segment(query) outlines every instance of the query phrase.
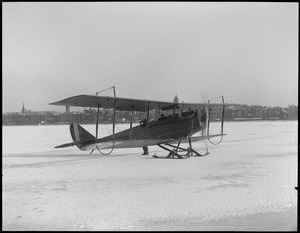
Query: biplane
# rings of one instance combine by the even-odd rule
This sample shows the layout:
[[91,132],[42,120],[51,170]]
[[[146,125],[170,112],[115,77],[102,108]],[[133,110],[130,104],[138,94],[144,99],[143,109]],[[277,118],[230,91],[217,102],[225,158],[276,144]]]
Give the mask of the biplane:
[[[143,155],[149,155],[148,146],[158,146],[169,152],[166,158],[188,158],[193,155],[198,156],[203,156],[209,154],[207,147],[207,141],[211,142],[210,139],[214,137],[221,137],[220,143],[223,137],[224,109],[225,109],[224,99],[222,95],[222,103],[210,103],[210,100],[206,103],[180,103],[157,101],[116,97],[114,88],[114,97],[95,95],[79,95],[64,99],[58,102],[50,103],[52,105],[58,105],[82,107],[97,108],[96,129],[96,135],[94,136],[77,123],[70,123],[70,132],[73,142],[60,145],[54,148],[62,148],[72,146],[77,146],[80,150],[92,152],[97,149],[103,155],[103,149],[110,149],[109,155],[114,149],[121,148],[134,148],[139,147],[143,148]],[[112,121],[113,131],[111,135],[100,138],[98,138],[99,109],[113,109],[113,114]],[[116,111],[126,111],[130,112],[130,125],[129,129],[115,133],[116,117]],[[221,131],[217,134],[209,134],[210,116],[214,111],[218,111],[221,124]],[[192,143],[196,141],[206,141],[206,154],[201,154],[192,148]],[[140,120],[138,125],[133,126],[133,118],[134,112],[145,112],[146,118]],[[155,119],[150,119],[149,114],[153,110],[157,112]],[[188,143],[186,148],[180,145]],[[155,155],[152,157],[159,157]]]

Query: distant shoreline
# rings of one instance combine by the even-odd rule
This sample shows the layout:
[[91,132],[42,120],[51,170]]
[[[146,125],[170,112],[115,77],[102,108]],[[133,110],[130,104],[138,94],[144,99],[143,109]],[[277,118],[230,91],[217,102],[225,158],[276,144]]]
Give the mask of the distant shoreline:
[[[229,122],[235,122],[239,123],[244,122],[285,122],[298,121],[297,119],[285,120],[272,120],[268,119],[262,120],[242,120],[238,119],[240,120],[230,120],[224,121],[224,123]],[[72,123],[56,123],[52,124],[18,124],[13,124],[9,125],[7,124],[1,126],[52,126],[65,125],[69,125]],[[85,125],[93,125],[97,123],[80,123],[78,124]],[[113,123],[111,122],[107,123],[99,123],[99,125],[109,125]],[[115,124],[130,124],[130,122],[118,122]],[[213,121],[210,123],[218,122],[220,121]],[[138,124],[138,122],[136,122],[132,124]]]

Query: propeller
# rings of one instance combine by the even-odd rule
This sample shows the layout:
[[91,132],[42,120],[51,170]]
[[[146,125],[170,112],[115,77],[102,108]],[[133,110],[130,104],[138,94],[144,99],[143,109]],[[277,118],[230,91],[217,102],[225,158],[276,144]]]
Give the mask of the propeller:
[[[207,90],[201,89],[200,90],[202,98],[202,102],[205,103],[205,108],[204,110],[206,115],[205,119],[204,126],[201,132],[202,132],[202,136],[205,136],[209,134],[208,130],[209,128],[208,122],[209,120],[209,111],[207,103],[208,105],[208,95],[206,91]],[[200,126],[201,124],[201,118],[200,120],[199,118]],[[200,118],[200,114],[198,115],[199,117]],[[198,113],[200,113],[199,111]]]
[[[201,91],[202,101],[205,104],[203,108],[198,109],[198,117],[199,123],[201,127],[202,128],[200,132],[200,136],[205,136],[209,135],[209,131],[208,133],[209,127],[209,116],[208,99],[208,95],[206,91],[202,89]],[[209,154],[207,146],[207,140],[205,140],[206,148],[206,153],[203,155],[205,155]]]

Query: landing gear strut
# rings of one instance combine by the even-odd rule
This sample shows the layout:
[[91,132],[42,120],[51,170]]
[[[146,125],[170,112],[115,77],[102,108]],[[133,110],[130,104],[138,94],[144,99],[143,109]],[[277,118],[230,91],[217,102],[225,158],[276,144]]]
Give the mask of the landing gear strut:
[[[169,151],[169,153],[167,157],[165,158],[174,158],[183,159],[191,157],[193,154],[194,152],[195,156],[204,156],[208,154],[209,154],[206,144],[206,152],[205,154],[201,154],[192,148],[191,135],[187,136],[189,144],[189,147],[185,148],[180,147],[181,142],[184,137],[182,137],[180,138],[177,146],[176,146],[166,143],[164,145],[174,148],[172,149],[170,149],[160,144],[158,144],[158,146],[165,150]],[[186,151],[187,153],[183,155],[179,155],[178,152],[180,151]],[[153,157],[157,158],[159,157],[155,155]]]

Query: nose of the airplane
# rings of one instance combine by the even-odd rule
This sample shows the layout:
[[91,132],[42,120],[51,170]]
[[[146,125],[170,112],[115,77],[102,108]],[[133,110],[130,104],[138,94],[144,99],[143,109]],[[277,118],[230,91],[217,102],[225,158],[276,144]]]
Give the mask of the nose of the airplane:
[[198,111],[198,117],[199,123],[202,129],[205,129],[206,128],[207,118],[207,114],[206,109],[204,109],[200,108]]

